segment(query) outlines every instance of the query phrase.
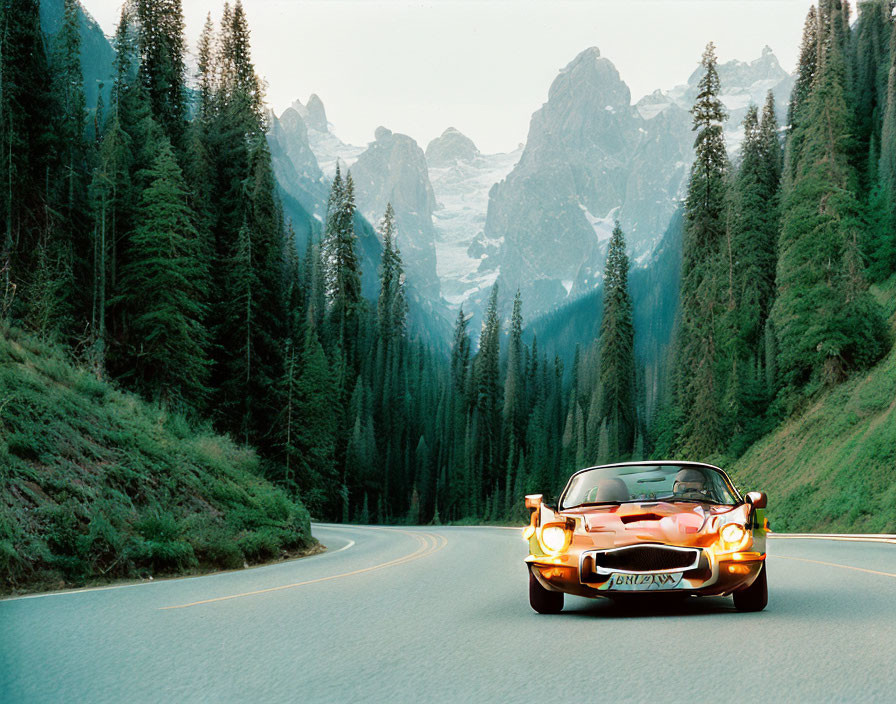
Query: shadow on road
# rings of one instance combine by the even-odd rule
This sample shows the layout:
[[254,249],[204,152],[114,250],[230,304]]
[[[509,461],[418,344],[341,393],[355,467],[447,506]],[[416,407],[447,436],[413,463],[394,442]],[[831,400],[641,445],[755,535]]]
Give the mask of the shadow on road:
[[690,597],[659,595],[653,596],[641,595],[635,599],[596,599],[585,602],[577,600],[573,603],[568,602],[560,616],[568,618],[582,618],[621,619],[678,616],[703,616],[736,613],[731,599],[723,597]]

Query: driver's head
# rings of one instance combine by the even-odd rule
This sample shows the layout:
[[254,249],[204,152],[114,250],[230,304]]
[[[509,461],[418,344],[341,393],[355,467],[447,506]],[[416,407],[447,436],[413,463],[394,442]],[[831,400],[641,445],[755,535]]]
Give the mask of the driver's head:
[[676,475],[673,485],[673,493],[677,495],[698,492],[703,492],[706,486],[705,476],[700,470],[692,468],[682,468]]

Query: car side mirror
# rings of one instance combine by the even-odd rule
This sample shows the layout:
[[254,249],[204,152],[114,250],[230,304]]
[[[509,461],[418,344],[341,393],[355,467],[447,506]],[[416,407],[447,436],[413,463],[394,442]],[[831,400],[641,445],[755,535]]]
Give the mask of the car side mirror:
[[531,495],[525,495],[525,507],[528,509],[532,509],[539,510],[543,502],[543,494],[533,494]]
[[753,509],[764,509],[767,505],[767,495],[763,492],[757,492],[753,491],[747,493],[745,497],[746,502],[752,505]]

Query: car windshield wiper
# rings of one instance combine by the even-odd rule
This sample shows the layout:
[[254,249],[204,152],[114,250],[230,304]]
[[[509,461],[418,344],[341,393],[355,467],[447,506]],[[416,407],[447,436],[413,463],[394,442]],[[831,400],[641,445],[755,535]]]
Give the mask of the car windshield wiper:
[[612,501],[600,501],[596,502],[585,502],[578,504],[574,506],[564,507],[563,511],[564,510],[568,510],[588,506],[615,505],[618,505],[626,502]]

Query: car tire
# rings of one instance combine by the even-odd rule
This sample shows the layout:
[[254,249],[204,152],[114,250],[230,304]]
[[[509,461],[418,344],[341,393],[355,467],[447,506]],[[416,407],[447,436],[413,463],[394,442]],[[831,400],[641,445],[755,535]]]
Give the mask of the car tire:
[[564,601],[564,594],[561,592],[556,592],[548,590],[541,585],[530,569],[529,576],[529,599],[531,607],[537,612],[543,614],[555,614],[562,612]]
[[768,599],[767,576],[767,564],[763,563],[762,567],[759,574],[750,586],[733,594],[734,605],[737,610],[741,612],[756,612],[761,611],[766,607]]

